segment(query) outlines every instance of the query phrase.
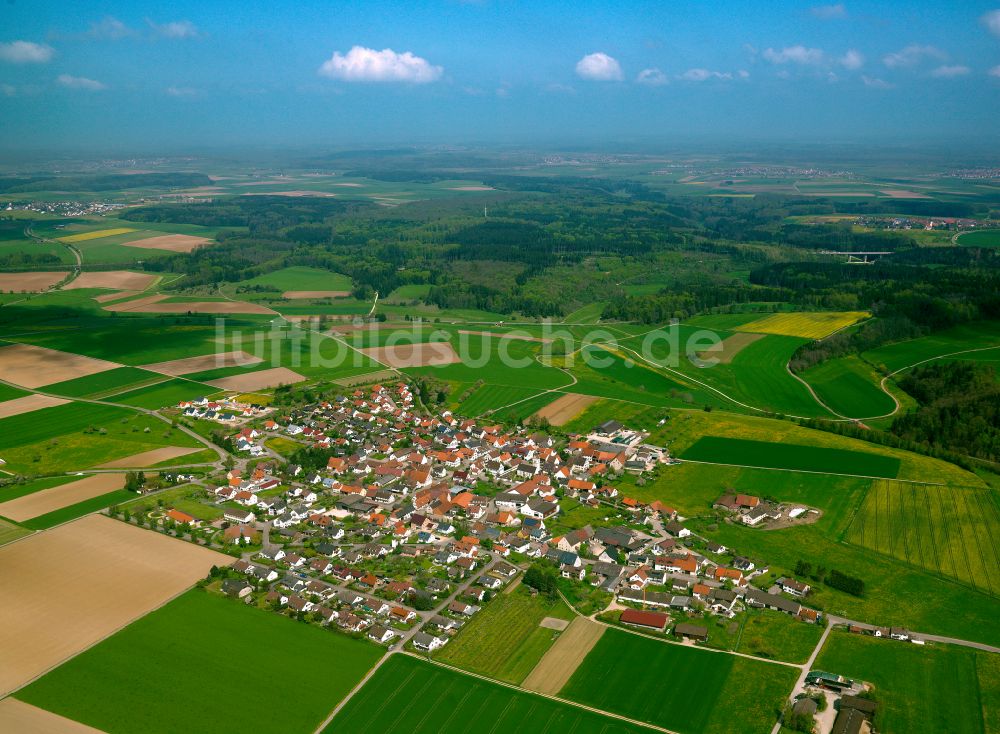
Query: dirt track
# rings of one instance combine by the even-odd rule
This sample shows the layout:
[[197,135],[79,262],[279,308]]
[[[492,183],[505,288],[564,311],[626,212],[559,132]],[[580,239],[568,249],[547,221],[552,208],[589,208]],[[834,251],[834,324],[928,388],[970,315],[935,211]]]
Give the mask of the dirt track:
[[146,249],[158,249],[181,253],[188,253],[200,246],[209,244],[213,241],[207,238],[180,234],[157,236],[125,243],[127,246]]
[[26,344],[17,344],[0,348],[0,379],[29,388],[35,388],[102,372],[121,366],[112,362]]
[[212,565],[229,566],[234,558],[99,515],[91,515],[0,548],[0,600],[0,696],[6,695],[177,595],[207,574]]
[[0,516],[19,522],[40,516],[53,511],[123,488],[125,483],[125,475],[118,473],[108,473],[89,476],[79,480],[35,492],[0,504]]
[[59,398],[35,394],[31,394],[23,397],[1,402],[0,403],[0,419],[35,411],[44,408],[64,404],[70,401]]
[[595,397],[573,393],[566,393],[548,405],[535,412],[535,417],[547,419],[551,425],[560,426],[568,422],[581,413],[590,405],[599,399]]
[[286,384],[291,384],[305,380],[305,377],[287,368],[279,367],[213,380],[207,383],[225,390],[244,391],[251,391]]
[[0,273],[0,292],[39,292],[47,289],[55,285],[69,274],[66,272],[17,272],[13,273]]
[[8,698],[0,701],[0,731],[21,734],[103,734],[99,730],[17,700],[13,698]]
[[144,365],[140,368],[147,370],[173,376],[177,376],[210,370],[238,366],[247,366],[260,363],[262,358],[241,351],[232,351],[212,354],[186,358]]
[[556,695],[570,679],[577,668],[604,633],[605,627],[585,617],[576,617],[555,643],[546,653],[522,683],[522,687],[549,695]]
[[132,455],[103,464],[96,468],[142,468],[151,466],[165,461],[201,451],[203,447],[181,447],[167,446]]

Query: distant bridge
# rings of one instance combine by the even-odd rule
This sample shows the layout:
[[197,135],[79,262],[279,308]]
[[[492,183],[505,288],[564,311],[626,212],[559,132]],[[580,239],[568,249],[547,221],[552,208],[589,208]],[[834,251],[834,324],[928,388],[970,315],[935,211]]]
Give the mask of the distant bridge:
[[841,256],[846,256],[845,264],[873,264],[879,257],[894,254],[889,251],[833,251],[825,250],[818,253],[822,255]]

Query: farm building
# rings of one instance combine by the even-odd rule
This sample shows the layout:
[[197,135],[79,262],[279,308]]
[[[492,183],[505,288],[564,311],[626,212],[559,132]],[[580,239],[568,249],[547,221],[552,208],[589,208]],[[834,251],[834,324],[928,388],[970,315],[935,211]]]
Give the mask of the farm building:
[[708,630],[704,626],[687,623],[678,623],[674,629],[674,635],[697,641],[706,641],[708,638]]
[[663,631],[670,619],[668,615],[657,612],[640,611],[631,609],[627,609],[621,613],[620,621],[625,624]]

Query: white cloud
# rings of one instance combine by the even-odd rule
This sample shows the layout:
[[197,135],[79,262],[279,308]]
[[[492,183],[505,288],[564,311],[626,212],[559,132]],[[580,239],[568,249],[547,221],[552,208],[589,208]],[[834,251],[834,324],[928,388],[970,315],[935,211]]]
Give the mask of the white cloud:
[[661,86],[669,83],[667,76],[658,68],[646,68],[639,72],[636,78],[636,83],[643,84],[649,86]]
[[58,76],[57,81],[59,84],[68,88],[85,90],[90,91],[99,91],[107,88],[104,84],[98,81],[84,77],[79,77],[66,74],[62,74]]
[[189,97],[196,96],[200,93],[198,89],[186,86],[169,86],[164,90],[167,95],[174,97]]
[[911,67],[917,65],[925,59],[934,59],[943,60],[947,58],[947,54],[934,46],[926,45],[911,44],[897,52],[886,55],[883,59],[883,63],[890,68]]
[[969,74],[971,70],[969,67],[962,65],[943,65],[936,68],[930,72],[930,75],[935,78],[952,78],[962,76]]
[[504,81],[496,88],[495,93],[497,97],[505,98],[509,97],[511,85],[509,82]]
[[5,83],[0,84],[0,95],[7,97],[14,97],[17,93],[17,89],[12,85]]
[[712,79],[717,79],[728,80],[732,79],[732,74],[725,72],[714,71],[702,68],[692,68],[679,75],[678,78],[685,81],[698,82],[703,82]]
[[816,17],[822,20],[829,20],[846,18],[847,14],[845,7],[842,3],[835,4],[815,6],[810,9],[811,13]]
[[995,77],[1000,78],[1000,64],[991,68],[988,72],[989,75]]
[[157,24],[148,19],[146,21],[150,28],[157,34],[165,38],[174,39],[181,39],[194,38],[200,35],[198,28],[191,22],[187,20],[172,21],[162,24]]
[[802,45],[796,45],[794,46],[786,47],[778,51],[772,48],[765,49],[762,55],[765,60],[775,64],[779,64],[792,63],[806,65],[814,65],[823,63],[824,59],[824,54],[822,50],[814,48],[808,48]]
[[862,75],[862,80],[865,85],[872,88],[883,89],[893,88],[891,84],[880,78],[874,77],[870,77],[866,75]]
[[409,52],[399,53],[387,48],[380,51],[360,46],[355,46],[345,55],[337,52],[319,68],[319,74],[346,82],[407,82],[416,84],[433,82],[440,78],[443,73],[443,67],[431,65],[428,61]]
[[993,34],[1000,37],[1000,8],[986,13],[981,17],[981,21],[989,30]]
[[742,79],[748,79],[750,76],[750,72],[744,69],[740,69],[737,73],[738,77]]
[[838,61],[839,64],[845,68],[851,70],[858,70],[864,63],[864,57],[860,52],[854,49],[849,49]]
[[106,16],[101,21],[92,23],[87,35],[92,38],[102,40],[120,40],[135,35],[135,32],[124,23],[118,19],[112,16]]
[[623,79],[623,72],[618,60],[602,52],[595,52],[585,56],[578,61],[575,68],[577,75],[585,79],[597,81],[619,81]]
[[21,40],[0,44],[0,60],[12,63],[44,63],[50,61],[55,51],[49,46]]

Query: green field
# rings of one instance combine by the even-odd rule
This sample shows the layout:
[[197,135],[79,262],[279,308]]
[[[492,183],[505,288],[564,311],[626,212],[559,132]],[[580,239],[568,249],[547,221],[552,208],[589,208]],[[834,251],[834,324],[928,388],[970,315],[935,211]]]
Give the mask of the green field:
[[161,420],[124,408],[84,403],[70,403],[0,420],[0,456],[6,460],[6,469],[27,475],[48,474],[85,469],[162,446],[201,447],[194,439]]
[[863,356],[868,363],[885,366],[887,371],[893,372],[925,360],[957,353],[956,358],[972,358],[976,353],[968,350],[1000,347],[1000,321],[983,321],[965,324],[915,339],[896,343],[865,352]]
[[490,385],[483,385],[475,390],[469,397],[456,406],[456,413],[465,416],[477,416],[490,410],[494,410],[537,394],[537,390],[512,386]]
[[756,656],[800,664],[806,662],[820,640],[823,630],[822,624],[811,624],[800,621],[785,613],[771,610],[752,610],[746,619],[738,635],[736,651]]
[[971,486],[984,486],[983,481],[974,474],[942,460],[849,438],[799,425],[790,421],[720,412],[688,411],[669,411],[664,425],[652,427],[650,441],[655,444],[668,446],[673,456],[680,456],[704,436],[720,436],[735,439],[843,450],[892,458],[901,461],[898,478],[926,482],[935,482]]
[[323,734],[440,734],[482,734],[486,732],[535,732],[551,734],[638,734],[649,730],[566,704],[472,677],[407,656],[393,655],[382,665],[365,686],[344,707],[325,730]]
[[28,529],[17,524],[0,518],[0,545],[6,544],[31,533]]
[[765,733],[770,731],[798,673],[794,668],[662,642],[616,629],[608,629],[559,694],[563,697],[685,734]]
[[551,617],[571,621],[574,613],[561,601],[551,602],[542,595],[532,596],[525,587],[519,586],[510,593],[498,593],[435,657],[443,662],[506,682],[518,684],[528,675],[558,636],[559,632],[538,626],[544,617]]
[[409,285],[401,286],[392,291],[384,300],[388,303],[400,303],[423,299],[428,293],[431,286],[428,284],[418,284],[416,285]]
[[350,291],[353,286],[351,279],[347,276],[342,274],[310,267],[298,266],[292,266],[262,275],[237,284],[241,286],[266,286],[278,291]]
[[924,569],[954,578],[982,592],[1000,596],[1000,517],[994,493],[987,489],[916,485],[887,481],[876,481],[872,485],[846,535],[847,541]]
[[110,506],[129,501],[135,497],[135,493],[124,490],[117,490],[71,505],[67,506],[43,515],[32,518],[21,523],[26,527],[33,530],[44,530],[92,513],[102,510]]
[[4,384],[0,384],[0,402],[16,399],[30,394],[29,392]]
[[[952,734],[977,734],[996,731],[998,697],[1000,697],[999,656],[974,650],[946,645],[921,646],[834,631],[815,662],[815,668],[873,684],[879,708],[876,714],[876,728],[880,731],[913,734],[936,734],[943,731]],[[984,727],[984,721],[990,721],[990,728]]]
[[[249,731],[311,732],[383,653],[374,646],[200,591],[191,591],[139,620],[17,692],[19,699],[112,734],[175,732],[194,728],[205,731],[241,733]],[[273,675],[253,674],[257,671],[276,671]]]
[[49,385],[42,388],[45,392],[49,392],[70,397],[86,397],[97,396],[124,390],[131,386],[164,379],[162,375],[134,367],[120,367],[91,375]]
[[181,400],[189,400],[204,396],[208,396],[220,392],[219,388],[186,379],[174,378],[165,380],[157,384],[139,388],[135,390],[115,394],[107,399],[114,402],[154,410],[165,407],[176,406]]
[[52,477],[46,477],[17,484],[11,484],[6,486],[0,487],[0,503],[16,499],[33,493],[41,490],[50,488],[73,481],[77,481],[80,477],[72,476],[54,476]]
[[982,247],[996,247],[1000,246],[1000,230],[996,229],[988,230],[990,229],[962,233],[957,238],[957,244],[965,246]]
[[[693,363],[686,350],[690,347],[708,346],[706,341],[691,342],[705,327],[678,326],[679,338],[677,354],[668,338],[670,332],[661,330],[642,338],[646,340],[662,337],[659,341],[648,341],[650,352],[659,363],[680,371],[691,378],[704,383],[733,398],[729,400],[710,392],[714,403],[728,410],[745,411],[734,400],[770,412],[808,417],[829,416],[829,412],[816,403],[806,388],[787,371],[787,363],[797,348],[807,343],[806,339],[791,336],[767,335],[745,346],[734,354],[730,362],[701,367]],[[717,336],[722,340],[734,333],[729,331],[716,331]],[[638,343],[626,342],[633,348],[638,348]],[[710,351],[705,358],[713,356]]]
[[681,454],[681,459],[748,466],[864,476],[895,478],[899,472],[900,462],[897,458],[859,451],[727,438],[716,436],[704,436]]
[[858,357],[854,355],[824,362],[801,373],[800,377],[809,383],[823,402],[842,415],[852,418],[865,418],[884,415],[893,412],[896,406],[892,398],[878,387],[880,378],[873,369]]

